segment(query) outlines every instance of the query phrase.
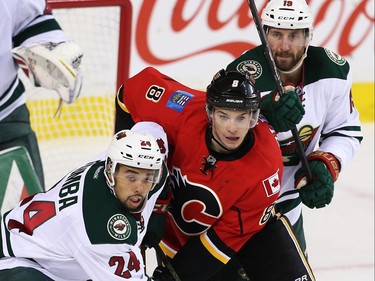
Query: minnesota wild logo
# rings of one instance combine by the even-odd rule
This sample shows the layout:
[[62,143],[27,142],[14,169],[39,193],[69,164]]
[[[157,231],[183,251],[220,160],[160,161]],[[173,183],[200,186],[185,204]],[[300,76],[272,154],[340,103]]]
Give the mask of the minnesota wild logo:
[[114,239],[119,240],[124,240],[128,238],[130,236],[131,232],[131,227],[129,222],[125,215],[121,214],[114,214],[108,221],[107,225],[107,229],[109,233]]
[[[292,166],[297,165],[300,161],[297,145],[293,136],[291,136],[283,140],[279,140],[280,148],[281,148],[284,166]],[[318,130],[319,127],[314,128],[310,125],[305,125],[298,129],[298,135],[302,143],[303,149],[306,150],[311,143]]]
[[247,73],[245,72],[250,72],[250,73],[253,77],[255,79],[259,78],[262,74],[262,67],[259,62],[258,62],[254,60],[245,60],[247,61],[243,61],[237,65],[237,71],[243,74]]
[[324,48],[325,51],[328,57],[335,63],[341,66],[345,64],[346,63],[346,59],[342,57],[338,54],[337,54],[334,52],[328,49]]

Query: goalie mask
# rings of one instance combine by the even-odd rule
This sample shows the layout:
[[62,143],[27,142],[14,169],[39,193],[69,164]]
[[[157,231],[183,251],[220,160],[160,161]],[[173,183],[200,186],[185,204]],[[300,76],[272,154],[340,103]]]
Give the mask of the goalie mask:
[[223,68],[214,77],[211,83],[207,88],[206,95],[207,110],[209,117],[212,115],[212,111],[214,107],[226,109],[239,110],[249,110],[250,114],[250,123],[249,128],[253,128],[257,124],[260,108],[260,93],[250,79],[250,73],[243,74],[233,71],[226,72]]
[[[112,141],[108,149],[105,164],[105,170],[104,172],[107,184],[114,195],[116,196],[115,189],[115,175],[118,171],[119,165],[123,165],[136,168],[150,170],[154,171],[153,177],[149,179],[153,185],[151,189],[159,182],[161,175],[163,156],[155,139],[151,134],[136,132],[129,130],[122,130],[115,135],[112,139]],[[148,195],[147,195],[144,200],[142,208],[138,212],[142,211],[146,204]]]

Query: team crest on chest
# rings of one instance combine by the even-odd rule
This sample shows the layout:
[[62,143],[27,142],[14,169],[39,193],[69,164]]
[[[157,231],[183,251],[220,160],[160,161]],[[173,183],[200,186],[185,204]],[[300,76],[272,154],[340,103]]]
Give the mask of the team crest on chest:
[[129,222],[125,215],[121,214],[115,214],[108,220],[107,227],[108,232],[114,239],[119,240],[124,240],[128,238],[130,236],[131,232],[131,227]]
[[245,60],[247,61],[243,61],[237,65],[237,71],[243,74],[247,73],[245,72],[250,72],[250,73],[253,77],[255,79],[259,78],[262,74],[262,67],[260,63],[254,60]]
[[342,66],[343,65],[346,63],[346,59],[342,57],[334,52],[328,49],[324,48],[325,51],[327,55],[332,61],[338,65]]

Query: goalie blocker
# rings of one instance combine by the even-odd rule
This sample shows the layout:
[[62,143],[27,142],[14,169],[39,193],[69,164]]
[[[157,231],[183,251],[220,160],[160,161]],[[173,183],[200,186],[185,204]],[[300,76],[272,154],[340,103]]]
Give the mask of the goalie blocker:
[[82,85],[82,75],[79,67],[80,65],[83,54],[80,48],[75,43],[71,42],[51,43],[53,42],[39,42],[26,47],[17,47],[12,50],[13,55],[19,65],[28,77],[34,86],[40,86],[51,90],[55,90],[63,101],[69,104],[74,102],[78,97],[80,93]]

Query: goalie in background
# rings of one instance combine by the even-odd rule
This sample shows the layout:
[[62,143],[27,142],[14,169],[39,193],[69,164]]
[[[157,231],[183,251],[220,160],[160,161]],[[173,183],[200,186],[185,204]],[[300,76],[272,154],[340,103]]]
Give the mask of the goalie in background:
[[44,175],[36,136],[30,125],[29,112],[26,106],[25,88],[17,72],[21,67],[34,85],[56,91],[60,98],[60,102],[73,103],[78,97],[81,89],[82,79],[79,67],[83,53],[77,45],[69,41],[54,17],[47,8],[45,0],[18,0],[6,1],[0,0],[0,23],[2,27],[2,38],[0,46],[0,63],[1,67],[0,78],[0,150],[21,145],[26,148],[31,157],[33,165],[41,185],[44,190]]

